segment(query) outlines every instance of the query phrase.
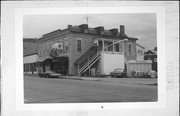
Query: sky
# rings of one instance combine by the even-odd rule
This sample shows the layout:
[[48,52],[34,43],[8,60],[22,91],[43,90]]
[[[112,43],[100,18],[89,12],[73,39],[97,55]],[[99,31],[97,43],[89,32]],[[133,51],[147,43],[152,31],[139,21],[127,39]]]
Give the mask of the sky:
[[26,38],[39,38],[43,35],[50,32],[54,31],[58,29],[66,29],[68,25],[76,25],[87,24],[87,15],[88,17],[88,23],[89,27],[93,27],[92,28],[100,26],[104,26],[105,29],[110,29],[115,28],[119,29],[120,25],[124,25],[125,27],[125,33],[130,37],[134,37],[138,38],[137,43],[145,47],[146,50],[154,49],[153,48],[158,45],[156,40],[157,38],[156,25],[156,14],[154,13],[120,13],[116,14],[69,14],[49,15],[25,15],[23,18],[23,37]]

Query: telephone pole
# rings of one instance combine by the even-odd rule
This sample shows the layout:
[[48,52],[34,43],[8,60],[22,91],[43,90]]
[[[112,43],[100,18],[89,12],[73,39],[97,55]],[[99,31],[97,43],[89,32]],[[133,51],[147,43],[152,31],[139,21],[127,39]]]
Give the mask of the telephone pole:
[[87,13],[86,20],[87,26],[89,23],[89,18],[92,18],[88,16],[88,15]]

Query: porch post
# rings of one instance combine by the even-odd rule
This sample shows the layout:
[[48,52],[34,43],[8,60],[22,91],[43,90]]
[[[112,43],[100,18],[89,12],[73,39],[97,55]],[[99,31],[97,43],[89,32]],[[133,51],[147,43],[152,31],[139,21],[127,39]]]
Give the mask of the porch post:
[[30,63],[28,63],[28,67],[29,67],[28,73],[31,72],[31,68]]
[[113,54],[114,52],[114,39],[113,41]]
[[90,75],[90,71],[89,60],[89,55],[88,57],[88,63],[89,73],[89,77]]
[[104,51],[104,39],[102,39],[102,51]]
[[80,76],[79,71],[79,63],[78,66],[78,76]]

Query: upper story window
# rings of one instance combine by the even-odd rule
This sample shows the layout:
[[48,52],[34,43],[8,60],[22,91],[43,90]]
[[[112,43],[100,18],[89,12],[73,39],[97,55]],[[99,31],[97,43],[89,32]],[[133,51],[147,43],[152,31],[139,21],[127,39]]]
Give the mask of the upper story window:
[[65,41],[65,51],[68,51],[68,41]]
[[77,40],[77,51],[81,51],[81,40]]
[[112,53],[113,49],[113,44],[112,46],[113,42],[111,41],[104,41],[104,47],[105,47],[104,51],[111,51]]
[[143,54],[142,50],[138,50],[138,52],[137,53],[141,55],[143,55]]
[[129,44],[128,47],[128,52],[131,53],[132,51],[132,44]]

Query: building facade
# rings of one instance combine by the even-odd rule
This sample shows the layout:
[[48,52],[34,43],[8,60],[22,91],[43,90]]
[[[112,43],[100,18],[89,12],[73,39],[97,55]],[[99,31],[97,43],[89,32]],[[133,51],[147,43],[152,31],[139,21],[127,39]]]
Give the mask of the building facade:
[[38,61],[39,71],[54,70],[62,74],[67,75],[88,75],[92,73],[92,70],[101,75],[106,75],[115,68],[124,68],[125,62],[129,60],[136,60],[136,42],[137,38],[128,37],[125,33],[125,29],[123,25],[120,26],[120,32],[118,29],[114,29],[106,30],[102,26],[94,28],[90,28],[86,23],[81,25],[77,26],[68,25],[67,29],[61,30],[57,30],[46,34],[37,40],[38,46]]
[[155,72],[159,71],[157,69],[157,51],[153,51],[149,50],[150,51],[144,52],[144,60],[151,60],[152,62],[152,70],[157,71]]
[[142,46],[136,43],[136,60],[139,61],[143,61],[144,59],[144,52],[145,48]]
[[[152,70],[148,68],[151,66],[151,62],[144,60],[144,47],[136,43],[137,38],[130,37],[125,34],[125,27],[122,25],[118,26],[121,28],[117,29],[116,28],[108,30],[101,26],[93,28],[88,26],[87,24],[83,24],[76,26],[68,25],[67,29],[61,30],[61,29],[45,34],[41,38],[35,39],[31,39],[27,38],[23,40],[24,50],[24,72],[33,74],[40,72],[45,72],[45,73],[50,71],[58,73],[65,75],[80,75],[78,76],[89,75],[93,76],[102,75],[109,75],[114,69],[118,68],[123,69],[130,74],[133,71],[140,71],[138,70],[145,71]],[[146,69],[142,67],[147,67]]]

